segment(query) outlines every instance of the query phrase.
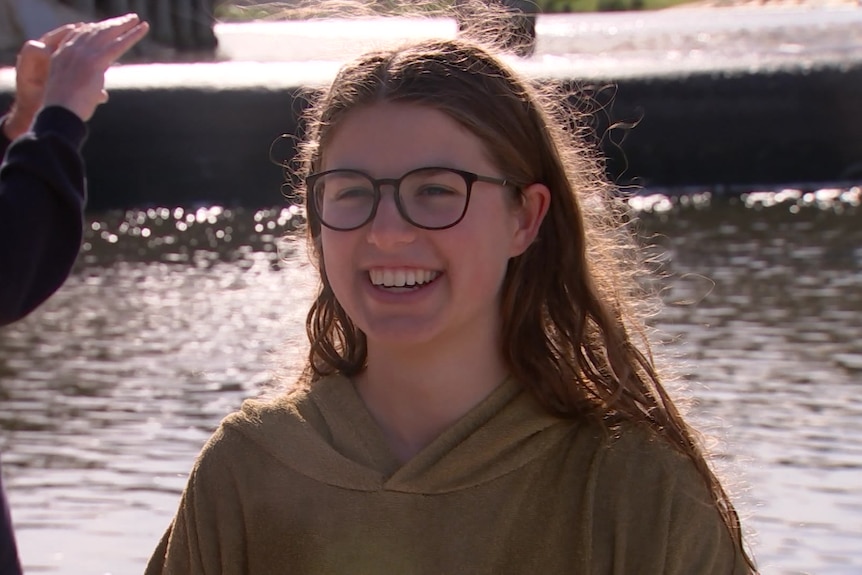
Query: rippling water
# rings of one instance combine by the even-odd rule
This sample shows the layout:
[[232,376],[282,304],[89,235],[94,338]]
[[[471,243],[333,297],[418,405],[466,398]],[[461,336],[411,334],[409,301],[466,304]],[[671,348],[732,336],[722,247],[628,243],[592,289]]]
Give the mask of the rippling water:
[[[298,220],[291,210],[234,211],[210,208],[190,212],[164,209],[92,215],[82,257],[68,283],[31,318],[0,331],[0,450],[23,559],[28,573],[97,574],[139,573],[174,512],[192,460],[221,418],[246,398],[268,388],[275,365],[297,363],[304,350],[303,320],[315,275],[301,255],[301,241],[289,233]],[[695,194],[680,202],[658,194],[631,200],[641,214],[640,230],[663,265],[666,307],[656,321],[696,400],[691,416],[720,434],[719,465],[735,486],[747,527],[755,532],[754,549],[764,573],[862,573],[862,325],[862,189],[854,188],[805,194],[794,191],[751,194],[732,202]]]

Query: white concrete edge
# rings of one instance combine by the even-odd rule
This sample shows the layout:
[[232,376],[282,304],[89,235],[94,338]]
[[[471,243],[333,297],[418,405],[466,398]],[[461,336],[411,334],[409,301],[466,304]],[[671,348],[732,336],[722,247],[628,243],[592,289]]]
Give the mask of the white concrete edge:
[[[340,61],[309,61],[305,62],[232,62],[181,64],[142,64],[113,66],[106,74],[106,89],[111,90],[198,90],[202,91],[281,90],[300,88],[319,88],[328,85],[344,62]],[[654,60],[622,60],[611,57],[600,58],[586,57],[581,60],[563,57],[548,57],[540,62],[532,61],[510,62],[513,68],[534,80],[593,82],[591,81],[620,81],[644,79],[669,79],[677,77],[700,76],[733,77],[785,72],[805,74],[814,70],[828,68],[843,70],[862,66],[862,55],[850,61],[830,59],[763,63],[754,58],[718,63],[706,60],[658,63]],[[14,91],[14,68],[0,68],[0,92],[10,93]]]

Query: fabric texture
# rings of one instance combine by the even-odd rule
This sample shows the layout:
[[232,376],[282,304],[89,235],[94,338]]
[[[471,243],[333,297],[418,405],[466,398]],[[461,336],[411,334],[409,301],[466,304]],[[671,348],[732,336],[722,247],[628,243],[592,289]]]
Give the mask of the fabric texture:
[[74,113],[59,106],[44,108],[36,117],[32,130],[11,143],[0,132],[0,148],[5,153],[0,172],[0,326],[11,323],[27,315],[60,287],[67,277],[79,252],[83,231],[83,211],[86,199],[83,161],[79,153],[87,134],[86,126]]
[[0,471],[0,575],[21,575],[22,572],[19,559],[8,505],[2,481],[2,474]]
[[639,427],[629,426],[610,434],[598,425],[552,417],[517,383],[509,380],[407,463],[401,464],[388,449],[381,432],[348,379],[333,376],[302,390],[271,401],[248,400],[240,411],[227,417],[202,451],[192,471],[177,514],[149,562],[146,574],[381,574],[622,573],[713,574],[747,573],[745,564],[709,499],[708,491],[689,460]]

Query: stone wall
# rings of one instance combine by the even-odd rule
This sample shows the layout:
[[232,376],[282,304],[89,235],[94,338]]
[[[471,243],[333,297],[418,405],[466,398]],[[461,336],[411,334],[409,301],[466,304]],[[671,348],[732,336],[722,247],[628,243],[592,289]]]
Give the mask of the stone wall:
[[[613,97],[597,118],[594,131],[608,157],[608,172],[617,183],[677,188],[696,187],[733,193],[763,186],[862,181],[862,63],[807,69],[796,68],[754,73],[722,73],[640,77],[605,83]],[[296,96],[304,83],[300,81],[294,87],[257,84],[221,90],[149,86],[111,90],[111,102],[96,113],[85,149],[92,210],[146,206],[234,205],[269,206],[280,204],[284,172],[270,161],[270,145],[281,133],[296,134],[301,101]],[[289,158],[294,151],[288,140],[272,154],[280,159]],[[632,129],[606,128],[620,123],[636,123]],[[0,93],[0,109],[8,105],[9,93]]]
[[46,32],[66,23],[81,21],[93,21],[130,12],[136,12],[152,26],[152,32],[140,50],[149,58],[158,59],[172,56],[171,51],[212,51],[218,43],[213,32],[215,0],[0,0],[0,63],[11,63],[16,52],[27,39],[37,38]]
[[0,0],[0,50],[7,51],[17,51],[26,39],[37,38],[49,30],[66,23],[90,19],[87,14],[77,11],[73,7],[64,5],[54,0]]

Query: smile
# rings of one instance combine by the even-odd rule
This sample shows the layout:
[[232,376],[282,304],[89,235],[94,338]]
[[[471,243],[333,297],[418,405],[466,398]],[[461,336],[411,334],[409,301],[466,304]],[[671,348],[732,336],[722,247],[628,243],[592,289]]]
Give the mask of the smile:
[[412,268],[378,268],[369,270],[369,276],[372,284],[376,286],[388,288],[397,287],[416,287],[424,285],[431,282],[439,276],[440,272],[432,270],[427,270]]

